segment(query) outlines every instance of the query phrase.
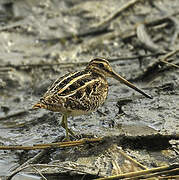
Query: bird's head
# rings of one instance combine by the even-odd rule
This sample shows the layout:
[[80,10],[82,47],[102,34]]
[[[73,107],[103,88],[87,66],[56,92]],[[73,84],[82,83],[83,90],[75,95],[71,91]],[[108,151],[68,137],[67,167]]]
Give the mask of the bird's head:
[[86,68],[88,70],[92,72],[100,75],[104,77],[111,77],[117,80],[131,88],[137,91],[142,94],[146,97],[152,99],[152,97],[148,95],[134,85],[118,74],[114,71],[113,70],[109,63],[106,59],[102,58],[94,58],[96,59],[92,59]]
[[87,69],[93,72],[101,75],[107,77],[112,77],[113,72],[112,68],[107,60],[102,58],[94,58],[96,59],[92,59],[86,68]]

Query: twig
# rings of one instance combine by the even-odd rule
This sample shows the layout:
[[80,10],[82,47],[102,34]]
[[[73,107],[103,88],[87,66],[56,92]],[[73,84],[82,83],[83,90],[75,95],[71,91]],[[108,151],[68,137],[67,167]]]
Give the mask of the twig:
[[[7,179],[8,180],[9,180],[15,175],[22,170],[26,168],[26,166],[30,165],[28,164],[33,164],[38,162],[38,161],[42,159],[42,157],[46,156],[45,155],[49,153],[49,149],[45,149],[43,150],[37,154],[33,157],[28,160],[21,165],[15,169],[13,171],[9,176]],[[53,141],[57,141],[59,139],[57,138]]]
[[[35,168],[38,170],[37,168],[45,168],[43,167],[48,168],[59,168],[65,170],[71,171],[75,171],[85,174],[89,172],[86,172],[84,169],[84,171],[80,169],[74,169],[74,167],[70,167],[68,163],[68,167],[64,166],[64,164],[53,165],[49,164],[29,164],[25,166],[20,168],[15,172],[15,171],[11,174],[12,175],[8,177],[7,180],[11,180],[13,176],[14,176],[18,173],[25,169],[32,168],[34,169]],[[75,165],[81,166],[80,165],[76,163]],[[92,174],[97,176],[97,175],[96,173]],[[86,167],[88,166],[85,165],[81,165]],[[90,167],[93,169],[94,171],[94,167]]]
[[165,170],[161,172],[157,172],[150,174],[143,176],[145,175],[138,176],[138,178],[143,178],[141,177],[146,178],[148,178],[155,177],[167,174],[173,174],[177,172],[179,172],[179,168],[173,168],[175,169],[167,170],[165,172]]
[[72,40],[74,37],[74,39],[90,36],[94,35],[93,36],[100,34],[107,33],[108,33],[112,31],[113,30],[109,30],[108,27],[109,26],[101,26],[99,27],[92,27],[87,29],[86,31],[77,33],[78,34],[74,34],[70,35],[72,34],[63,37],[52,39],[39,39],[39,42],[46,42],[50,43],[49,42],[53,44],[59,43],[60,42],[65,43],[66,40]]
[[163,56],[163,58],[160,58],[164,61],[165,61],[170,57],[174,55],[178,52],[179,52],[179,49],[175,49],[177,50],[174,50]]
[[163,55],[167,54],[163,52],[156,52],[158,53],[154,53],[143,55],[133,56],[125,57],[121,57],[111,58],[107,59],[110,61],[108,62],[113,62],[121,60],[126,60],[124,61],[128,60],[141,59],[141,58],[154,57],[162,55]]
[[46,64],[47,63],[40,64],[42,63],[36,64],[22,64],[16,65],[12,64],[4,65],[0,65],[0,69],[6,67],[11,67],[16,69],[21,68],[27,68],[31,67],[34,68],[43,67],[48,66],[46,67],[60,66],[64,66],[64,68],[67,68],[75,66],[85,65],[90,62],[80,62],[78,63],[54,63],[48,64],[50,63]]
[[[26,166],[21,166],[17,169],[11,173],[11,175],[7,177],[7,180],[11,180],[14,176],[23,170],[29,168],[29,167],[33,168],[35,166],[39,166],[39,164],[34,165],[28,164],[24,165]],[[55,165],[46,165],[47,167],[52,166],[50,167],[54,166],[52,167],[59,167]],[[41,164],[40,165],[41,167]],[[43,166],[44,166],[44,165],[43,164]]]
[[[163,16],[165,17],[160,17],[150,21],[145,21],[144,23],[146,27],[151,27],[159,25],[163,23],[168,22],[168,23],[172,21],[171,20],[170,18],[173,16],[175,16],[179,14],[179,12],[174,12],[176,13],[173,13],[169,15]],[[113,32],[112,38],[119,37],[117,36],[122,37],[120,38],[124,41],[131,38],[136,36],[136,27],[134,27],[134,28],[126,30],[127,31],[120,33],[122,32],[116,33],[118,32],[114,33]],[[128,32],[127,34],[125,33]]]
[[135,160],[129,156],[124,152],[121,150],[119,150],[120,154],[122,155],[127,159],[139,167],[143,169],[147,169],[147,167],[146,167]]
[[169,180],[173,180],[171,179],[175,180],[179,179],[179,175],[174,176],[176,175],[173,175],[173,176],[159,177],[158,180],[168,179]]
[[76,146],[83,145],[89,143],[93,143],[98,142],[102,140],[102,138],[94,138],[90,139],[86,138],[87,139],[82,139],[78,141],[61,142],[45,144],[36,144],[32,146],[26,146],[16,145],[4,146],[0,146],[0,150],[30,150],[45,149],[49,149],[60,148]]
[[[29,68],[30,66],[30,68],[45,67],[62,66],[64,68],[74,67],[83,66],[87,65],[89,62],[90,61],[83,61],[85,62],[69,63],[62,63],[46,64],[47,63],[40,64],[42,63],[38,64],[24,64],[26,65],[22,64],[16,65],[12,64],[4,65],[0,65],[0,69],[3,68],[1,69],[8,67],[6,68],[11,67],[11,69],[8,70],[12,70],[12,68],[18,69],[24,68],[25,69]],[[149,54],[145,55],[133,56],[128,57],[124,57],[108,58],[109,62],[113,62],[126,60],[130,60],[149,57],[154,57],[166,54],[162,52],[158,52],[158,53]]]
[[[138,162],[134,159],[125,153],[124,151],[120,150],[119,151],[121,154],[122,155],[127,159],[139,167],[145,170],[149,169],[148,168],[140,163]],[[156,179],[155,177],[154,179]]]
[[47,178],[45,178],[45,176],[39,171],[41,170],[39,170],[35,167],[31,165],[29,166],[34,169],[36,172],[37,170],[38,175],[39,173],[41,177],[45,180],[47,180]]
[[135,172],[131,172],[118,175],[107,177],[95,179],[98,180],[112,180],[122,178],[120,179],[127,178],[134,178],[140,175],[144,175],[152,173],[161,172],[160,174],[161,176],[162,172],[169,170],[173,170],[178,169],[179,165],[179,164],[174,164],[172,165],[159,167],[146,170],[139,171]]
[[177,68],[179,68],[179,66],[172,63],[167,62],[167,59],[172,56],[178,53],[179,51],[179,49],[175,49],[177,50],[174,50],[171,52],[165,55],[164,57],[160,59],[160,61],[166,64],[173,66]]
[[97,27],[102,27],[109,24],[110,22],[111,24],[111,21],[117,18],[123,11],[127,10],[127,9],[135,4],[141,0],[132,0],[122,6],[121,8],[117,10],[118,11],[114,13],[109,17],[103,21],[96,25],[94,26]]
[[151,76],[151,74],[153,78],[154,74],[158,72],[159,70],[160,72],[159,66],[163,66],[164,63],[176,68],[178,68],[178,65],[176,65],[172,63],[167,62],[166,59],[176,54],[179,50],[179,49],[175,50],[174,50],[166,54],[161,58],[157,61],[153,63],[152,63],[147,67],[148,68],[144,70],[144,72],[134,79],[130,80],[132,81],[143,80],[145,77],[145,79]]
[[[20,166],[17,170],[12,172],[10,176],[8,176],[6,180],[11,180],[13,177],[14,176],[18,173],[27,168],[27,166],[23,167]],[[28,167],[29,167],[29,166],[28,165]]]
[[16,171],[17,171],[22,168],[29,164],[35,163],[39,161],[41,159],[43,159],[41,158],[45,156],[45,153],[46,155],[49,151],[46,149],[44,150],[43,150],[37,154],[33,157],[28,160],[24,163],[15,169],[12,170],[14,171],[10,174],[12,174]]

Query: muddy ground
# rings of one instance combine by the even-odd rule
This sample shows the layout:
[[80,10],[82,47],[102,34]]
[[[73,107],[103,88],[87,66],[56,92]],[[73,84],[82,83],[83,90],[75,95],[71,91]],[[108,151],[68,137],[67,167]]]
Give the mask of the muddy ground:
[[[38,161],[38,163],[68,162],[95,166],[84,161],[84,157],[89,158],[94,157],[106,157],[106,152],[113,150],[111,157],[119,156],[116,149],[121,148],[129,155],[148,168],[179,163],[179,146],[178,142],[179,136],[179,73],[178,69],[179,61],[179,35],[179,0],[160,0],[146,1],[106,0],[52,0],[31,1],[25,0],[2,0],[0,4],[0,118],[0,145],[31,145],[41,143],[50,143],[59,138],[59,142],[64,136],[64,129],[59,125],[62,115],[45,110],[31,111],[32,105],[37,102],[53,81],[63,74],[85,68],[86,64],[94,57],[106,57],[115,71],[152,96],[154,99],[148,99],[112,79],[108,80],[110,88],[108,98],[105,103],[98,111],[91,114],[77,117],[70,117],[68,122],[70,127],[81,137],[104,137],[104,142],[97,145],[69,149],[55,150]],[[13,170],[41,151],[37,150],[31,151],[18,151],[0,150],[0,176],[5,177],[10,175]],[[90,174],[96,177],[114,175],[113,169],[108,158],[101,158],[96,167],[103,173]],[[40,180],[40,176],[28,176],[22,172],[21,175],[15,175],[14,179],[27,178]],[[61,175],[60,171],[56,171],[56,178]],[[51,173],[47,179],[54,178]],[[168,63],[159,61],[165,59]],[[170,57],[169,52],[173,52]],[[104,162],[108,165],[103,166]],[[164,59],[167,54],[168,58]]]

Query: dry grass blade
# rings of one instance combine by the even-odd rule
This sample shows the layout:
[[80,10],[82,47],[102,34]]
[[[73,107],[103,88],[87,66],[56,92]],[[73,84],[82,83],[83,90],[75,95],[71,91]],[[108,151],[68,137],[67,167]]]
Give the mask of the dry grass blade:
[[135,179],[144,178],[146,179],[149,178],[154,178],[160,176],[166,176],[167,178],[168,174],[174,174],[174,173],[178,174],[179,170],[179,168],[175,168],[171,170],[161,171],[163,172],[157,172],[145,175],[141,175],[137,177],[133,178]]
[[38,144],[31,146],[12,145],[8,146],[0,146],[0,150],[33,150],[42,149],[46,149],[53,148],[51,149],[58,148],[70,147],[75,146],[82,145],[90,143],[100,142],[103,139],[101,138],[95,138],[91,139],[85,138],[87,139],[83,139],[78,141],[60,142],[56,143],[42,144]]
[[[16,170],[9,176],[8,176],[6,180],[11,180],[13,177],[14,176],[23,170],[27,168],[27,166],[23,167],[25,166],[21,167]],[[28,167],[29,167],[29,166],[28,165]]]
[[167,179],[167,180],[172,179],[176,179],[174,180],[179,179],[179,175],[174,176],[176,175],[173,176],[161,177],[158,178],[158,180],[162,180]]
[[47,180],[47,178],[45,178],[45,176],[35,167],[31,165],[30,165],[36,172],[37,170],[37,173],[43,178],[41,179]]
[[139,167],[143,169],[147,169],[147,167],[146,167],[140,163],[138,162],[134,159],[129,156],[124,152],[121,150],[119,151],[121,155],[122,155],[127,159]]
[[109,17],[102,22],[101,22],[97,25],[94,27],[106,26],[104,25],[108,24],[113,20],[117,18],[122,12],[135,4],[141,0],[132,0],[122,6],[118,11],[114,13]]
[[179,165],[179,164],[175,164],[168,166],[164,166],[150,169],[146,170],[139,171],[135,172],[131,172],[117,175],[108,177],[101,178],[95,179],[98,180],[112,180],[122,178],[120,179],[129,178],[133,178],[143,175],[151,174],[152,173],[161,172],[160,175],[164,172],[172,170],[174,170],[178,169]]
[[179,66],[175,64],[168,62],[167,59],[172,56],[178,53],[179,51],[179,49],[175,49],[177,50],[174,50],[167,54],[162,58],[159,60],[162,62],[169,65],[173,66],[177,68],[179,68]]
[[170,68],[174,67],[175,68],[179,68],[179,66],[170,62],[166,61],[167,59],[168,58],[178,53],[179,51],[179,49],[177,49],[172,51],[171,51],[168,53],[164,55],[156,61],[151,63],[152,64],[149,64],[147,68],[141,73],[143,74],[139,74],[135,79],[131,79],[134,81],[147,79],[150,80],[154,78],[156,74],[160,72],[161,70],[160,66],[164,66],[164,64],[167,64],[171,66],[169,67],[164,67],[166,68]]
[[[10,64],[4,65],[0,65],[0,69],[2,72],[4,68],[7,71],[11,71],[14,69],[12,68],[17,69],[23,69],[23,70],[25,69],[41,67],[50,67],[48,68],[55,66],[60,66],[62,68],[68,68],[81,66],[85,66],[90,62],[86,61],[82,61],[84,62],[78,62],[62,63],[50,63],[52,64],[47,63],[39,64],[41,63],[37,64],[20,64],[16,65]],[[151,54],[135,56],[123,57],[109,58],[109,62],[113,62],[126,60],[130,60],[149,57],[154,57],[166,54],[163,52],[158,52],[156,53],[151,53]],[[1,117],[0,119],[1,121]]]
[[175,64],[162,60],[159,60],[162,62],[166,64],[174,67],[179,68],[179,66]]

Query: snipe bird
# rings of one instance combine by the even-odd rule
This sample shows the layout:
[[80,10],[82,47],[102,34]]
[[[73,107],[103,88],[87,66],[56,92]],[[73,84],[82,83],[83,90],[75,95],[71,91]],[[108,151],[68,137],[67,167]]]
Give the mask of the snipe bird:
[[34,105],[33,108],[42,108],[50,110],[50,111],[59,112],[62,114],[62,118],[61,125],[66,131],[66,139],[69,140],[69,132],[73,137],[74,135],[72,130],[68,128],[67,119],[68,116],[76,116],[90,113],[97,110],[99,106],[105,102],[108,92],[108,84],[106,78],[111,77],[132,88],[148,98],[153,98],[148,95],[128,81],[119,75],[115,72],[113,70],[109,63],[106,59],[96,58],[90,61],[90,62],[84,70],[73,72],[75,73],[69,73],[57,79],[49,88],[37,104]]

